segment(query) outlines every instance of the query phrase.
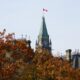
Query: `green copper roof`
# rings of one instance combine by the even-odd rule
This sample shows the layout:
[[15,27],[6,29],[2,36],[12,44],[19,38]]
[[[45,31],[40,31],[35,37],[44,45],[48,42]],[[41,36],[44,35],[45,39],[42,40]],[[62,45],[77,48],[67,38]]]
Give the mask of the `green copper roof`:
[[39,37],[48,37],[48,34],[45,21],[45,17],[43,15],[42,20],[41,29],[40,30]]

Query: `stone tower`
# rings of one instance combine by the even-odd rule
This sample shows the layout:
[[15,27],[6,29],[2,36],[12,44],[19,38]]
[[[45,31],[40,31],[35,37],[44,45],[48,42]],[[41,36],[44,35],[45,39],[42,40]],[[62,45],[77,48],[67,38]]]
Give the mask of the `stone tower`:
[[51,49],[52,43],[50,39],[49,40],[49,35],[47,29],[45,21],[45,17],[43,15],[42,20],[42,22],[40,31],[38,36],[38,40],[36,42],[36,48],[49,50],[51,53]]

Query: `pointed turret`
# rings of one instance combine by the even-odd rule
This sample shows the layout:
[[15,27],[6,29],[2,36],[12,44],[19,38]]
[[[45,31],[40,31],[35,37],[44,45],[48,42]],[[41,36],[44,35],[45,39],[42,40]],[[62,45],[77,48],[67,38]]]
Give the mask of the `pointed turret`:
[[47,30],[45,21],[45,17],[43,15],[42,20],[41,27],[39,35],[41,37],[46,36],[44,37],[48,37],[49,36]]
[[47,49],[51,51],[50,42],[49,41],[49,37],[46,25],[45,18],[43,15],[42,20],[41,27],[38,37],[38,43],[37,47],[39,47]]

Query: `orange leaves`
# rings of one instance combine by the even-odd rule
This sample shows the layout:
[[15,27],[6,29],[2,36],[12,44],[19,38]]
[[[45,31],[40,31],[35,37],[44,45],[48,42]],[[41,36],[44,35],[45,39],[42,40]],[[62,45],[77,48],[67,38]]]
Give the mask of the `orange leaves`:
[[37,65],[37,67],[38,73],[42,73],[37,75],[42,78],[45,77],[46,80],[46,77],[53,80],[73,80],[71,79],[79,80],[80,74],[80,73],[77,69],[77,71],[71,67],[71,64],[69,62],[58,57],[51,57],[50,54],[47,53],[47,51],[45,51],[41,53],[35,53],[35,58],[34,56],[33,63],[34,61],[35,65]]
[[10,79],[13,74],[15,73],[16,69],[16,65],[12,63],[10,64],[8,64],[3,67],[1,71],[2,73],[1,72],[2,76],[2,79],[7,80],[5,79]]
[[[14,39],[14,37],[12,37],[16,34],[12,33],[7,35],[5,35],[6,30],[4,28],[3,32],[0,32],[0,60],[1,66],[0,71],[1,69],[0,73],[0,77],[3,76],[2,77],[2,79],[0,78],[1,79],[2,80],[12,80],[12,79],[17,80],[33,80],[33,78],[38,80],[42,79],[40,80],[74,80],[72,79],[76,80],[80,80],[80,69],[74,69],[72,68],[70,63],[69,62],[58,57],[53,57],[48,51],[44,49],[43,49],[39,54],[37,50],[34,54],[33,48],[32,50],[31,48],[27,46],[28,42],[27,40],[19,39]],[[4,42],[4,38],[6,39]],[[16,74],[18,75],[15,75]]]

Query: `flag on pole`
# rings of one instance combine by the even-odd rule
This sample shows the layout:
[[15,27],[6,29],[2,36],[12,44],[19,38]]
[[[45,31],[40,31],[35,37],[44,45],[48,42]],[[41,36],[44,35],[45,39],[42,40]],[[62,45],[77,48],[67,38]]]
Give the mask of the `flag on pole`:
[[44,13],[45,12],[48,12],[48,10],[43,8]]

